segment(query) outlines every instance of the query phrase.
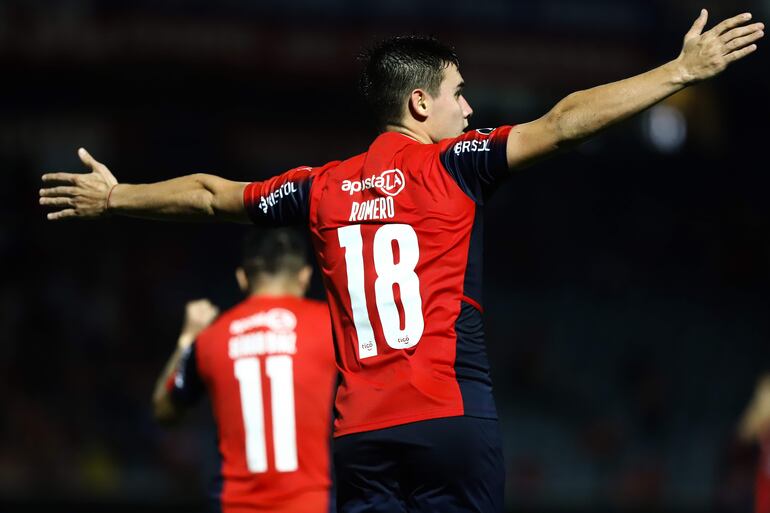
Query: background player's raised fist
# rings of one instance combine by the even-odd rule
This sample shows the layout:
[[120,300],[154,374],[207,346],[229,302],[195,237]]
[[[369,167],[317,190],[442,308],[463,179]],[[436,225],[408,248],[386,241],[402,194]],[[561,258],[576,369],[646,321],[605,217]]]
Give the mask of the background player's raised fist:
[[764,23],[747,24],[752,18],[751,13],[744,13],[723,21],[704,33],[703,31],[708,19],[708,12],[704,9],[685,36],[682,51],[677,59],[685,82],[690,83],[707,79],[720,73],[731,63],[748,55],[757,49],[756,41],[763,37]]
[[44,188],[40,189],[40,204],[52,208],[52,212],[47,214],[48,220],[57,220],[71,218],[94,218],[102,216],[106,213],[110,191],[118,183],[116,179],[105,165],[95,160],[84,148],[80,148],[77,153],[82,162],[91,172],[86,174],[64,172],[50,173],[43,175]]
[[219,313],[219,309],[207,299],[202,299],[193,301],[187,303],[185,311],[185,318],[182,333],[187,337],[182,337],[191,341],[216,318]]

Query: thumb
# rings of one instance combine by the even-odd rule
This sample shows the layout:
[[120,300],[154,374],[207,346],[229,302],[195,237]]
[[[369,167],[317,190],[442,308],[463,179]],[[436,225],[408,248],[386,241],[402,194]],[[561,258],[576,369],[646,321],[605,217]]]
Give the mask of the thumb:
[[692,37],[699,36],[702,32],[707,22],[708,18],[708,12],[706,9],[702,9],[698,17],[693,24],[691,28],[688,32],[685,37],[687,39]]
[[92,157],[82,146],[78,151],[78,155],[81,160],[92,172],[97,174],[106,180],[108,184],[116,184],[117,180],[107,167]]
[[100,163],[94,159],[85,149],[81,147],[78,151],[78,155],[84,165],[85,165],[93,171]]

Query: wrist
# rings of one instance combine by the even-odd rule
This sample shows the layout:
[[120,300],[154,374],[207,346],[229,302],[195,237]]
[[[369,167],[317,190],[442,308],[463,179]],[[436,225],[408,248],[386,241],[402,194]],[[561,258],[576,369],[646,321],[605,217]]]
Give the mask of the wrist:
[[695,81],[691,73],[687,69],[686,65],[684,64],[681,54],[680,56],[664,65],[666,71],[672,84],[676,86],[685,87],[689,85]]
[[178,339],[177,346],[180,349],[185,349],[191,345],[194,341],[196,337],[195,333],[185,331],[181,333]]
[[115,183],[117,184],[112,185],[106,197],[105,204],[104,210],[108,215],[113,207],[114,200],[113,199],[113,194],[120,183]]

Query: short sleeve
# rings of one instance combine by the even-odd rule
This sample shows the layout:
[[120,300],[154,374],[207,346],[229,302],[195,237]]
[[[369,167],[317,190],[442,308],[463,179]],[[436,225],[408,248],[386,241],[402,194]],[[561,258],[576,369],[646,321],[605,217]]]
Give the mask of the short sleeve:
[[507,139],[512,126],[503,126],[496,128],[479,129],[467,132],[457,138],[445,140],[439,143],[440,160],[443,166],[454,179],[463,191],[477,203],[482,204],[507,177],[509,173],[507,161]]
[[185,349],[178,363],[175,371],[171,376],[166,385],[173,403],[186,406],[190,406],[196,402],[201,398],[205,391],[204,385],[199,372],[196,359],[196,343],[192,343],[189,347]]
[[262,182],[254,182],[247,185],[244,190],[243,197],[244,205],[249,217],[253,223],[262,226],[281,226],[301,224],[307,222],[310,205],[310,190],[318,168],[304,167],[298,167]]

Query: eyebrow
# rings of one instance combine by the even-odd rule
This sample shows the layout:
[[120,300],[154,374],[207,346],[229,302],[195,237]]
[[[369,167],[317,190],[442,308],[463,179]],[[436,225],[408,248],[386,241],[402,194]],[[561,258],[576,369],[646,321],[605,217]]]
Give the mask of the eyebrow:
[[464,87],[465,86],[465,82],[463,81],[456,86],[456,90],[454,91],[458,92],[461,91]]

